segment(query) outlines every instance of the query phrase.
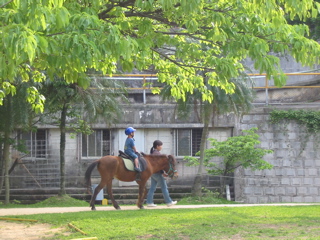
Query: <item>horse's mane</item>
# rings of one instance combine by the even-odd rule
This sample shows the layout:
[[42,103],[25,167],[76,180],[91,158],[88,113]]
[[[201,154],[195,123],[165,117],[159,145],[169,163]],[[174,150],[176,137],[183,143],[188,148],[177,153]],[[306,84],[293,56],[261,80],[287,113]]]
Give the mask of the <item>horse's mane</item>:
[[145,157],[158,158],[166,158],[170,160],[171,158],[175,163],[176,161],[176,160],[174,156],[173,155],[159,154],[154,154],[156,155],[152,154],[146,154],[142,152],[141,153],[143,157],[147,156]]

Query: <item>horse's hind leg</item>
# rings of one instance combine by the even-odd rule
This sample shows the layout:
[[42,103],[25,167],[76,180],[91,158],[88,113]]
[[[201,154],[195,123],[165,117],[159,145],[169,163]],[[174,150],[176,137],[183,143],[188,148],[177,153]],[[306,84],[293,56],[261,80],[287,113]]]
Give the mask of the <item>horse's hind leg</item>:
[[91,198],[90,204],[91,208],[91,210],[96,210],[95,205],[96,196],[97,196],[100,191],[104,186],[106,184],[104,184],[100,182],[100,183],[95,189],[93,194]]
[[108,181],[107,185],[107,189],[108,195],[110,198],[115,209],[119,210],[121,209],[117,202],[114,198],[112,188],[112,180],[110,181]]

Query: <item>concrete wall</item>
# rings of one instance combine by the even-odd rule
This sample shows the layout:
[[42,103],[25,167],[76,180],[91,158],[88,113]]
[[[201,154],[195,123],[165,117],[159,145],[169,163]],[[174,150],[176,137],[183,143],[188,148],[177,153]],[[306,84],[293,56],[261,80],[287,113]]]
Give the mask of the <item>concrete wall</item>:
[[294,121],[290,122],[284,121],[279,124],[271,124],[269,121],[270,117],[269,112],[272,109],[264,108],[259,108],[249,114],[244,116],[240,121],[238,130],[247,129],[258,126],[260,138],[262,148],[272,149],[275,153],[265,156],[265,160],[274,165],[273,169],[269,170],[255,171],[240,169],[235,173],[235,193],[236,201],[247,203],[265,203],[288,202],[320,202],[320,152],[319,135],[314,135],[307,133],[305,128],[300,126]]
[[[320,66],[319,65],[315,65],[310,68],[311,67],[305,66],[304,66],[294,60],[294,58],[288,55],[278,54],[276,54],[276,57],[279,57],[280,61],[279,62],[281,68],[284,73],[293,73],[314,72],[318,72],[320,68]],[[288,76],[287,79],[287,85],[306,85],[310,83],[318,82],[320,78],[318,74],[318,76],[314,75],[304,75],[302,76]],[[258,74],[260,72],[254,69],[254,63],[251,59],[247,59],[243,62],[247,69],[251,70],[247,72],[249,73],[254,73]],[[256,88],[257,87],[262,87],[266,85],[264,76],[252,76],[253,81],[254,80]],[[273,79],[270,79],[268,85],[270,86],[274,86],[274,82]]]

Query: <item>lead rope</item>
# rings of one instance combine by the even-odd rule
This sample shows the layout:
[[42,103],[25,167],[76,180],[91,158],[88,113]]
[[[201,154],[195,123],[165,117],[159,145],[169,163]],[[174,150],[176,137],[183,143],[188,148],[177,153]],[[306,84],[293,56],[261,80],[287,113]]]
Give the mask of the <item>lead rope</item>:
[[[170,178],[171,178],[174,176],[174,172],[175,173],[178,171],[173,169],[171,161],[169,161],[169,171],[167,173]],[[170,174],[170,170],[172,173],[172,174]]]

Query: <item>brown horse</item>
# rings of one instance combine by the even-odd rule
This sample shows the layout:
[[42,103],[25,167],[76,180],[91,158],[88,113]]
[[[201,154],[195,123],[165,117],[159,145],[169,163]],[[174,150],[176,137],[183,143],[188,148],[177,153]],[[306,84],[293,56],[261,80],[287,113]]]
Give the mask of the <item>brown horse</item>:
[[147,194],[146,183],[152,174],[157,172],[163,170],[168,174],[170,178],[177,178],[178,174],[176,168],[176,162],[175,158],[171,155],[146,155],[142,153],[143,156],[146,161],[146,169],[140,174],[140,178],[141,179],[137,180],[135,171],[131,171],[127,170],[121,157],[115,156],[105,156],[98,160],[92,163],[87,169],[85,174],[85,178],[88,189],[91,187],[91,174],[96,165],[101,177],[99,185],[95,189],[91,199],[90,204],[92,210],[96,210],[94,203],[97,195],[104,186],[107,186],[107,191],[110,198],[115,209],[120,209],[119,205],[115,200],[113,196],[112,187],[112,182],[113,178],[123,181],[128,182],[136,180],[139,186],[139,195],[137,203],[138,208],[143,209],[143,202],[146,195]]

